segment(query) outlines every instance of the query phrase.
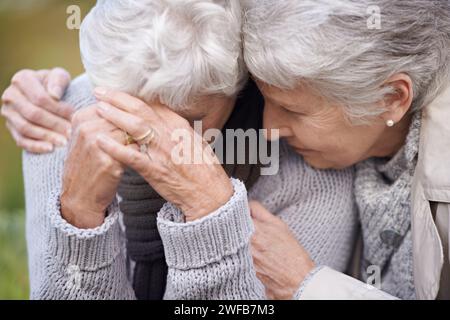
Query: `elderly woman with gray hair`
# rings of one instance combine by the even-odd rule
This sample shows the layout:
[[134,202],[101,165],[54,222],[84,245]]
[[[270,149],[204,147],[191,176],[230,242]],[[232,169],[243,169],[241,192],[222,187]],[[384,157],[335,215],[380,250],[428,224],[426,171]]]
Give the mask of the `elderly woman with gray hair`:
[[[241,38],[241,9],[239,1],[191,0],[110,0],[98,2],[83,22],[80,34],[82,59],[87,73],[71,83],[62,99],[76,108],[69,146],[44,155],[24,154],[24,172],[27,210],[27,231],[30,273],[31,297],[45,299],[189,299],[259,299],[267,297],[253,267],[249,241],[254,228],[250,214],[249,199],[258,201],[278,215],[255,215],[269,231],[264,236],[272,235],[275,226],[278,240],[295,235],[294,247],[303,243],[317,263],[330,265],[340,271],[346,271],[356,234],[356,211],[352,193],[353,169],[318,171],[312,169],[286,144],[273,143],[273,166],[279,161],[279,172],[269,176],[261,156],[255,164],[251,148],[233,150],[227,134],[223,135],[225,164],[221,166],[202,132],[191,128],[200,120],[205,134],[212,129],[218,132],[262,129],[263,99],[254,82],[249,80],[243,60]],[[50,74],[25,71],[14,77],[12,87],[3,95],[6,105],[3,110],[14,136],[32,138],[34,142],[53,128],[51,138],[57,133],[54,113],[58,106],[55,100],[48,98],[43,83],[55,95],[54,85],[44,79]],[[188,144],[181,156],[190,154],[191,146],[201,159],[178,162],[179,132]],[[263,138],[255,142],[262,153],[267,141]],[[36,126],[38,115],[48,120],[42,127]],[[220,146],[218,134],[213,147]],[[252,203],[253,208],[262,208],[260,203]],[[250,155],[242,164],[242,154]],[[305,262],[297,259],[291,263]]]
[[[376,282],[384,291],[401,298],[418,298],[423,299],[450,298],[449,244],[450,182],[449,126],[450,118],[450,2],[442,0],[380,1],[320,0],[316,1],[300,0],[263,1],[243,0],[245,14],[244,35],[245,61],[265,99],[264,127],[279,129],[281,137],[312,166],[318,169],[340,169],[357,165],[354,187],[362,233],[362,251],[356,276],[362,280],[370,280],[367,270],[379,271],[381,283]],[[271,298],[334,299],[389,298],[383,292],[336,271],[325,264],[314,263],[295,237],[289,233],[283,223],[274,221],[265,208],[254,204],[252,212],[256,231],[252,241],[253,264],[249,251],[229,254],[226,259],[233,265],[246,266],[244,270],[254,270]],[[236,240],[251,222],[250,215],[242,215],[228,231]],[[163,209],[163,215],[180,222],[183,212],[169,203]],[[374,4],[381,13],[379,27],[367,23]],[[215,273],[218,283],[229,283],[230,273]],[[105,144],[104,149],[119,157],[121,152],[112,145]],[[258,286],[247,282],[247,286],[235,290],[251,290]],[[228,204],[217,210],[226,215]],[[215,233],[216,241],[220,241],[222,235]],[[119,122],[110,115],[111,122]]]
[[[314,168],[343,168],[356,165],[354,191],[359,211],[363,243],[360,275],[364,281],[377,270],[381,273],[377,284],[384,290],[398,297],[427,299],[450,298],[449,240],[450,182],[450,2],[442,0],[376,1],[323,0],[273,1],[245,0],[244,46],[246,63],[265,98],[265,128],[280,128],[280,135]],[[306,278],[295,277],[311,267],[291,269],[291,279],[267,271],[262,279],[265,285],[281,296],[284,288],[303,282],[296,295],[300,298],[366,298],[373,294],[373,289],[326,267],[318,266],[310,271]],[[306,253],[282,250],[283,246],[275,241],[264,249],[268,258],[256,268],[266,270],[271,261],[290,256],[301,256]],[[379,26],[373,25],[372,12],[379,12]]]

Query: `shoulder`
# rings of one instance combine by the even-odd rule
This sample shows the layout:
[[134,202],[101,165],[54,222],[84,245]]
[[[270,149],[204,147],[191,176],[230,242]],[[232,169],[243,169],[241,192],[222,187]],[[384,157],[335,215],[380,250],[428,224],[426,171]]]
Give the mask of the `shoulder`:
[[[34,154],[24,151],[23,156],[23,165],[26,175],[32,176],[44,172],[47,174],[57,168],[61,170],[65,158],[67,154],[67,147],[56,148],[53,152],[46,154]],[[94,104],[96,100],[93,94],[93,87],[87,74],[83,74],[72,80],[67,88],[62,100],[63,101],[73,106],[77,110],[88,106]]]
[[73,106],[77,110],[78,110],[84,107],[94,104],[96,100],[93,94],[93,90],[94,88],[87,74],[82,74],[73,80],[68,87],[63,97],[63,101],[68,103]]

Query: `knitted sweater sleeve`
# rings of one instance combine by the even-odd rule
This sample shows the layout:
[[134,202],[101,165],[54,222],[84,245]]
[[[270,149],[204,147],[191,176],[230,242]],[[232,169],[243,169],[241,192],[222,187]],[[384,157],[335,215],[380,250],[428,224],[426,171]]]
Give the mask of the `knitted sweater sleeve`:
[[[128,278],[126,257],[122,232],[119,221],[119,209],[116,201],[108,209],[108,215],[103,225],[95,229],[89,230],[83,230],[73,227],[63,219],[60,212],[59,199],[62,182],[62,175],[67,149],[61,148],[50,154],[38,155],[27,153],[23,153],[23,164],[26,204],[27,243],[28,249],[30,277],[30,299],[135,299],[134,293]],[[90,94],[89,81],[84,76],[73,81],[66,94],[64,100],[78,108],[89,105],[93,102]]]
[[356,222],[355,204],[351,195],[353,176],[352,170],[336,172],[314,170],[303,164],[298,156],[283,147],[280,151],[280,168],[278,176],[261,177],[248,195],[242,182],[232,179],[235,191],[233,196],[227,204],[200,220],[186,223],[180,210],[168,202],[161,210],[158,217],[158,227],[163,243],[169,271],[165,299],[266,299],[265,289],[257,277],[250,250],[250,242],[254,227],[248,207],[248,199],[255,199],[265,204],[271,212],[283,218],[301,244],[308,244],[306,248],[318,265],[329,264],[342,271],[346,268],[353,245]]
[[254,229],[250,214],[246,189],[241,181],[232,178],[234,194],[228,203],[203,219],[188,223],[184,223],[183,213],[174,204],[166,203],[159,213],[158,220],[158,227],[164,246],[166,259],[169,269],[165,299],[176,300],[195,300],[199,299],[226,300],[248,300],[265,299],[265,291],[261,282],[257,279],[250,251],[250,239]]

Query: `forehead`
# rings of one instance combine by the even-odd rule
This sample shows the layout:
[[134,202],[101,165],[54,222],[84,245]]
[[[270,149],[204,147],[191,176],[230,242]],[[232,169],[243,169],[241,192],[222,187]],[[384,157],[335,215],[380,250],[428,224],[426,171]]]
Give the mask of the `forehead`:
[[322,100],[315,90],[308,86],[300,84],[293,89],[283,89],[260,82],[258,82],[258,85],[265,98],[275,103],[287,106],[295,106],[300,103],[308,105],[316,105]]

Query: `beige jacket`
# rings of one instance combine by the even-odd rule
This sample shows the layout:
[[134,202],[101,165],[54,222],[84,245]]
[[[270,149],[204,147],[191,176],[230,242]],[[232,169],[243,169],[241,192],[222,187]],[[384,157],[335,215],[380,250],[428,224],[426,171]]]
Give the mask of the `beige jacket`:
[[[449,250],[450,184],[450,87],[427,107],[423,113],[419,150],[419,157],[413,181],[412,192],[412,230],[415,286],[417,299],[450,299],[450,254]],[[304,299],[392,299],[393,297],[373,287],[348,276],[326,267],[319,271],[306,283],[299,298]]]

